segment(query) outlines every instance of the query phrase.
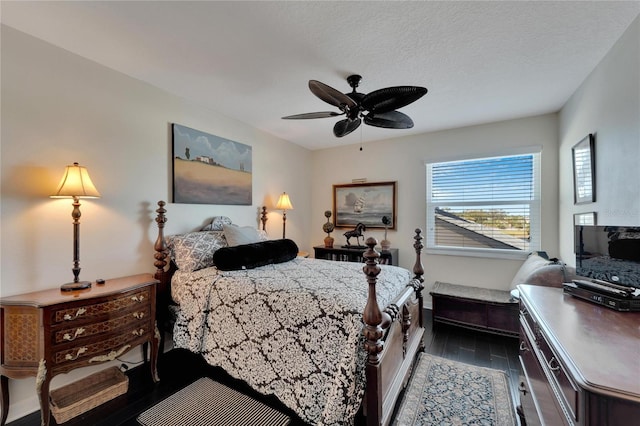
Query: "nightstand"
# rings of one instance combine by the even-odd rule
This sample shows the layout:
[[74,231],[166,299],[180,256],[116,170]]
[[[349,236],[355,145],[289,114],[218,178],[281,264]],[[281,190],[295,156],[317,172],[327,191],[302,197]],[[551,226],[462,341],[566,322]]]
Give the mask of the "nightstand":
[[[360,262],[364,262],[364,258],[363,255],[367,248],[356,248],[336,247],[328,248],[324,246],[314,246],[314,255],[316,259],[323,259],[337,261]],[[379,263],[384,264],[398,266],[398,249],[392,248],[385,251],[380,251]]]
[[54,289],[0,298],[0,372],[2,403],[1,425],[5,424],[9,407],[8,378],[16,379],[34,376],[41,407],[42,425],[48,425],[50,417],[49,396],[50,381],[55,376],[78,368],[110,361],[141,344],[151,343],[150,366],[154,382],[160,381],[157,374],[157,361],[160,336],[155,324],[156,294],[156,281],[150,273],[107,280],[101,285],[94,283],[90,289],[66,292]]

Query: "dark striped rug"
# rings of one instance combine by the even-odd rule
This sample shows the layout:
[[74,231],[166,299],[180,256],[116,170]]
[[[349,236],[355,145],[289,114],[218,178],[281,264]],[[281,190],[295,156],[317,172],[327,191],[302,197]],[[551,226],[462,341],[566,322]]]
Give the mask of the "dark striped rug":
[[146,426],[287,426],[290,422],[290,418],[284,414],[264,404],[208,378],[201,378],[172,395],[141,414],[137,419],[140,424]]
[[517,425],[506,373],[499,370],[474,366],[423,353],[421,353],[393,426],[436,425],[466,425],[511,426]]

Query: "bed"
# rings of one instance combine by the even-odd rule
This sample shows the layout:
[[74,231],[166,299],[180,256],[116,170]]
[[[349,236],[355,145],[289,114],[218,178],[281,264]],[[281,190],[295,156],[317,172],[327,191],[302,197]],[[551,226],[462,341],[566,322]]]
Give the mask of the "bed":
[[[261,393],[274,395],[307,423],[321,425],[352,424],[358,410],[362,409],[368,425],[385,425],[390,422],[396,400],[407,382],[417,353],[423,349],[423,269],[420,257],[422,246],[421,230],[416,229],[413,245],[416,255],[413,271],[389,265],[379,265],[375,239],[368,238],[364,264],[303,258],[291,252],[298,249],[291,240],[260,241],[242,244],[220,242],[220,235],[212,228],[209,235],[189,235],[189,238],[209,238],[207,252],[214,251],[215,265],[205,262],[193,267],[176,254],[175,236],[164,237],[164,226],[167,221],[165,203],[159,200],[156,219],[158,235],[154,245],[156,274],[158,281],[158,322],[162,324],[169,305],[178,306],[173,332],[174,346],[200,354],[209,364],[221,367],[232,376],[242,380]],[[262,255],[269,259],[247,264]],[[221,224],[227,232],[233,224]]]

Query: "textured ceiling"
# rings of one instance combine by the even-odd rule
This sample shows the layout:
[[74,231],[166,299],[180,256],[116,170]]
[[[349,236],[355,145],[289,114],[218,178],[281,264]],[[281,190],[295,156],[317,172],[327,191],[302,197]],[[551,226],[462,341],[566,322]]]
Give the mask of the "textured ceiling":
[[[382,139],[558,111],[640,12],[640,2],[583,1],[511,2],[352,2],[309,1],[305,2],[134,1],[13,2],[3,1],[0,7],[2,23],[236,119],[281,138],[311,149]],[[365,93],[384,87],[399,85],[426,86],[430,93],[401,111],[411,116],[416,126],[409,130],[390,130],[366,126],[341,139],[331,133],[336,117],[313,120],[281,120],[281,116],[334,109],[309,92],[308,79],[316,79],[346,93],[350,90],[344,78],[354,73],[364,76],[358,91]]]

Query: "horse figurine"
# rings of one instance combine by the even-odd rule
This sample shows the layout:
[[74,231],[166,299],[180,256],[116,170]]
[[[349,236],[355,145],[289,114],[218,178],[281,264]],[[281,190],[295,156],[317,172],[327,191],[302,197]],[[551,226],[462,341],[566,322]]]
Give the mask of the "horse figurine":
[[360,245],[359,238],[363,236],[363,232],[366,231],[366,226],[362,223],[358,223],[355,228],[356,229],[348,231],[343,234],[346,238],[346,241],[347,245],[343,247],[351,247],[350,241],[349,241],[351,237],[356,237],[357,241],[357,247],[363,247]]

